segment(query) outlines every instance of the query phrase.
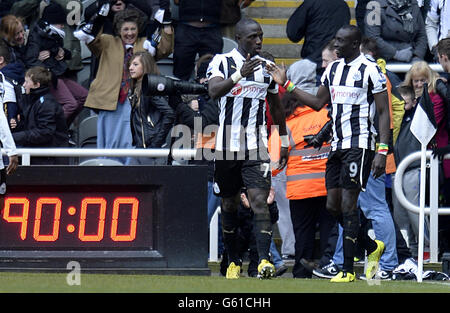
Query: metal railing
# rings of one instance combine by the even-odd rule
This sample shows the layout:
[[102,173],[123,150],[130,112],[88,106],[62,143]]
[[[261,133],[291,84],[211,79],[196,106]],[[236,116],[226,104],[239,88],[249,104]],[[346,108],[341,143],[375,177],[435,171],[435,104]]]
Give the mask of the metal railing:
[[[430,261],[434,263],[438,262],[438,215],[450,215],[450,208],[444,207],[439,207],[439,159],[432,157],[432,151],[427,151],[425,155],[428,162],[426,165],[430,172],[428,184],[429,186],[429,206],[423,206],[423,214],[429,216],[430,224],[429,230],[430,236]],[[421,207],[409,201],[404,194],[403,189],[403,175],[411,164],[416,161],[421,160],[422,154],[420,150],[407,156],[397,167],[395,175],[394,187],[394,191],[398,200],[403,207],[412,212],[417,214],[421,214]],[[427,183],[425,174],[421,173],[420,186],[421,186],[420,191],[426,190],[423,185]],[[420,243],[423,243],[423,232],[419,234],[419,251],[421,251]],[[445,160],[450,158],[450,154],[445,156]],[[421,267],[419,263],[419,270]]]
[[[408,72],[412,65],[412,63],[387,63],[385,68],[395,73],[404,73]],[[432,69],[437,72],[445,72],[440,64],[435,64],[431,63],[429,64]]]
[[[125,157],[166,157],[170,155],[175,159],[190,159],[194,157],[196,153],[196,149],[119,149],[107,149],[85,148],[18,148],[16,150],[18,155],[22,156],[22,165],[27,166],[31,165],[31,157]],[[2,153],[6,154],[9,150],[2,149]]]

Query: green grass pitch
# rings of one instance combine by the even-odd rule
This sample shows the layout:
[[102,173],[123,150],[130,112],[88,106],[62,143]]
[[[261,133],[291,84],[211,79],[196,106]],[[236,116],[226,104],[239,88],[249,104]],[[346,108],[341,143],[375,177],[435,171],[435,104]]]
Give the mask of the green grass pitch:
[[77,282],[71,279],[67,273],[34,273],[12,272],[0,272],[0,293],[7,293],[226,293],[230,292],[235,293],[337,293],[450,293],[450,282],[424,281],[420,283],[413,281],[374,281],[368,282],[359,280],[353,283],[339,284],[330,283],[328,280],[314,279],[277,278],[269,280],[261,280],[254,278],[242,277],[237,280],[228,280],[216,274],[209,276],[184,276],[150,275],[99,274],[81,273]]

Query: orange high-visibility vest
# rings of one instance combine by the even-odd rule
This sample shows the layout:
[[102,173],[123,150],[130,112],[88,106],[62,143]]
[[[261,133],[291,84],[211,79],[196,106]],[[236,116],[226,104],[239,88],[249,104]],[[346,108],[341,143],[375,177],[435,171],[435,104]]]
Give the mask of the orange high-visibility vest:
[[[320,149],[311,148],[304,148],[307,144],[304,140],[304,135],[313,135],[319,132],[320,130],[328,120],[328,111],[324,108],[318,112],[308,107],[299,107],[286,119],[286,125],[290,141],[289,154],[286,170],[287,185],[286,186],[286,197],[289,199],[302,199],[323,196],[327,195],[325,184],[325,170],[329,152],[331,148],[330,145],[325,143]],[[274,130],[269,139],[269,150],[272,162],[273,176],[279,172],[276,168],[279,158],[279,153],[281,145],[278,132]]]
[[[393,114],[392,91],[392,85],[387,75],[386,74],[386,63],[384,59],[379,59],[378,58],[377,63],[380,68],[385,75],[386,79],[386,84],[388,96],[389,105],[390,123],[390,129],[393,130],[394,128]],[[387,155],[386,160],[386,166],[385,173],[387,174],[391,174],[396,172],[396,166],[394,156],[392,152]]]

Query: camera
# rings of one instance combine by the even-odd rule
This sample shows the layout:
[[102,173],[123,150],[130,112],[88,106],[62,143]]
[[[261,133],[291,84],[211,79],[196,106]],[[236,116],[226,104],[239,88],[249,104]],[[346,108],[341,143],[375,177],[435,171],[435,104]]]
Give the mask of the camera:
[[143,94],[147,96],[152,95],[157,95],[162,96],[171,95],[194,94],[208,94],[208,88],[207,84],[203,84],[195,83],[187,81],[179,80],[175,78],[165,76],[150,74],[145,74],[142,81],[142,90]]

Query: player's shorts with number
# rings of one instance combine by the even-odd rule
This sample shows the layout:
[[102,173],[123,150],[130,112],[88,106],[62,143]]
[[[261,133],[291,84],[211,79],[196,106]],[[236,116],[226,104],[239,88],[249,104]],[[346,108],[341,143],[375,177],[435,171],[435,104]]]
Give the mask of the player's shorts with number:
[[329,189],[339,188],[350,189],[364,189],[367,183],[369,177],[374,156],[374,151],[360,148],[349,148],[351,149],[346,149],[331,151],[328,157],[326,168],[326,188]]
[[215,160],[215,169],[214,180],[215,184],[214,189],[215,194],[221,197],[230,197],[234,196],[240,191],[242,187],[246,187],[248,189],[257,188],[269,190],[270,189],[271,183],[271,178],[270,159],[263,157],[259,155],[254,158],[243,160],[229,160],[225,158],[221,160]]

